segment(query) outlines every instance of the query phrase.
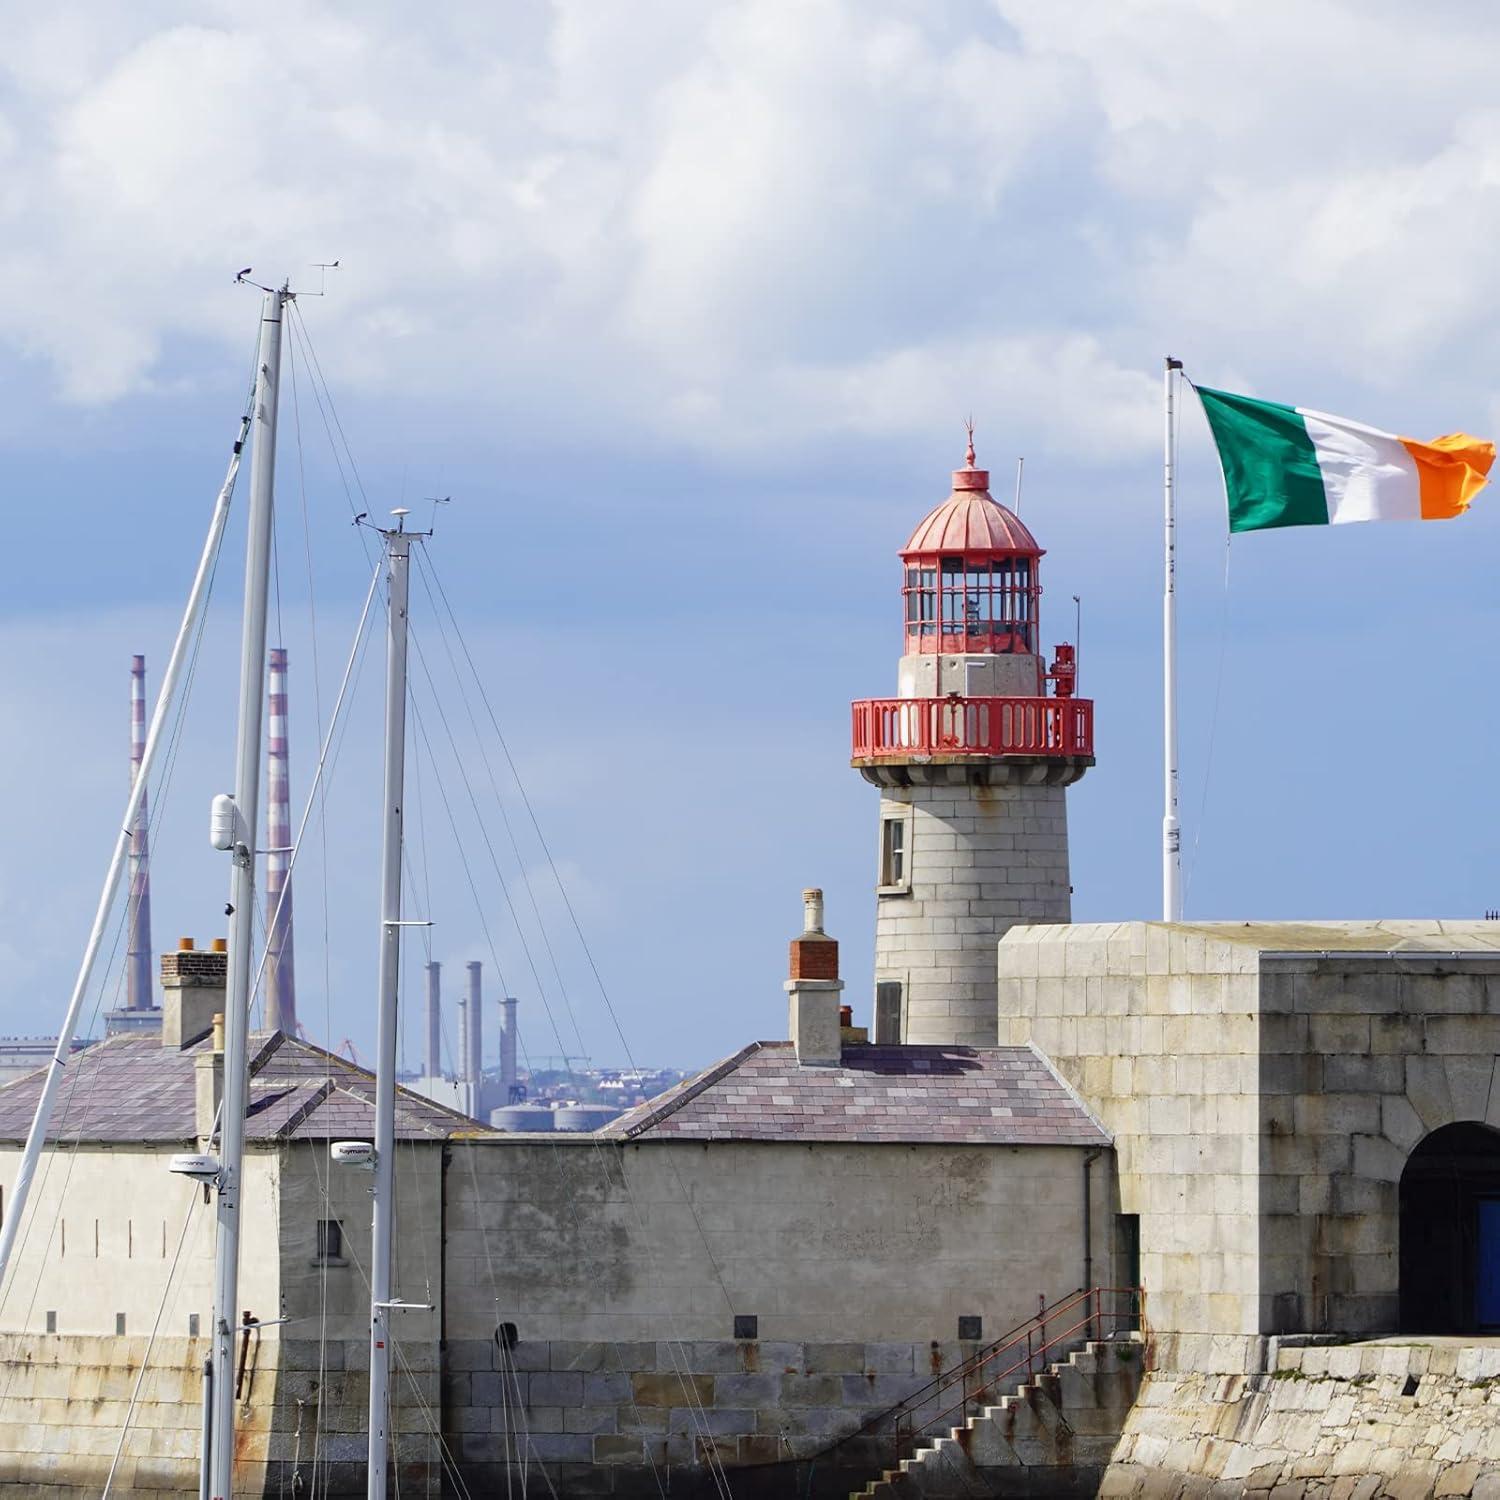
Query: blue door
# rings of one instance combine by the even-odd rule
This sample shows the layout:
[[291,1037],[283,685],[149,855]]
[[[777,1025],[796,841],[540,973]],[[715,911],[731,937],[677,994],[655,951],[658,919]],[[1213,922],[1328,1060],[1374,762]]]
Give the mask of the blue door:
[[1481,1331],[1500,1330],[1500,1197],[1486,1197],[1478,1200],[1476,1303],[1477,1322]]

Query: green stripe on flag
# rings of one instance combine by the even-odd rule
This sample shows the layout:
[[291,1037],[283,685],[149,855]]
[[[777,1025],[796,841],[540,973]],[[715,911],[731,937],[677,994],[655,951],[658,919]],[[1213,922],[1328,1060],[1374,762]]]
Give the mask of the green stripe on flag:
[[1322,474],[1303,418],[1293,407],[1195,386],[1218,448],[1226,488],[1231,533],[1275,527],[1330,524]]

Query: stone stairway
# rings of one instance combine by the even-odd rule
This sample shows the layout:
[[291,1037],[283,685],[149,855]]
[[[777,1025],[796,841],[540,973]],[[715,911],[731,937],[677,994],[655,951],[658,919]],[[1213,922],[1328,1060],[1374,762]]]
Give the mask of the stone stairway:
[[1134,1333],[1103,1341],[1092,1341],[951,1430],[949,1436],[925,1439],[912,1456],[850,1496],[852,1500],[894,1500],[920,1496],[943,1500],[969,1500],[991,1496],[1094,1495],[1140,1386],[1145,1349],[1140,1335]]

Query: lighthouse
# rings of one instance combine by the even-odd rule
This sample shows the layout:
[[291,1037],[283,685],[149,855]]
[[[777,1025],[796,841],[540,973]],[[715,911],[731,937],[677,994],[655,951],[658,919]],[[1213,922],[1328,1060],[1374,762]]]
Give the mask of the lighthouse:
[[993,1046],[998,1032],[996,942],[1012,925],[1071,920],[1065,789],[1093,764],[1093,704],[1076,696],[1075,647],[1058,645],[1049,669],[1042,652],[1039,621],[1041,548],[1017,515],[990,496],[988,471],[976,467],[971,428],[965,466],[954,472],[952,493],[923,519],[902,549],[903,644],[895,696],[852,704],[852,765],[880,790],[875,968],[877,1040]]

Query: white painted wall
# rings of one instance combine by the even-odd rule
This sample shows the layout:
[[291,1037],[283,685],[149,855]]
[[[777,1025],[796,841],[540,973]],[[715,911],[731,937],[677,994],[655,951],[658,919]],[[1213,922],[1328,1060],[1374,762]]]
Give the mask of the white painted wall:
[[[117,1313],[125,1313],[127,1336],[148,1335],[161,1307],[163,1333],[186,1337],[189,1314],[199,1313],[202,1334],[209,1332],[213,1281],[214,1211],[200,1185],[166,1170],[169,1159],[180,1147],[83,1146],[46,1152],[28,1204],[29,1220],[0,1298],[0,1330],[42,1332],[48,1310],[57,1312],[57,1332],[72,1335],[114,1335]],[[278,1315],[279,1281],[276,1247],[280,1172],[275,1155],[250,1151],[246,1157],[240,1306],[265,1319]],[[0,1176],[7,1204],[20,1158],[19,1146],[0,1147]],[[185,1221],[188,1225],[177,1275],[168,1289],[168,1275]]]

